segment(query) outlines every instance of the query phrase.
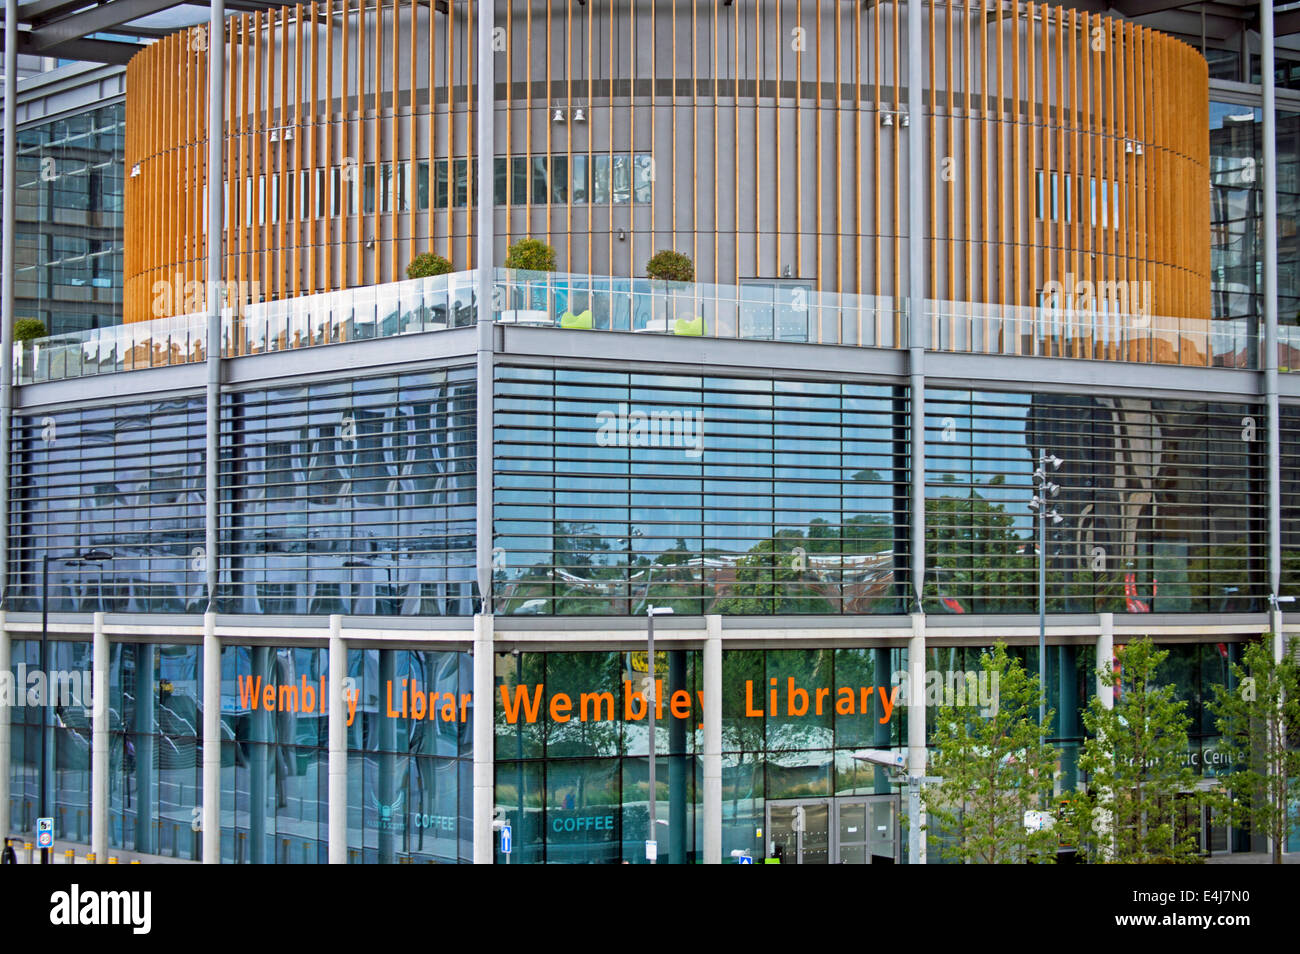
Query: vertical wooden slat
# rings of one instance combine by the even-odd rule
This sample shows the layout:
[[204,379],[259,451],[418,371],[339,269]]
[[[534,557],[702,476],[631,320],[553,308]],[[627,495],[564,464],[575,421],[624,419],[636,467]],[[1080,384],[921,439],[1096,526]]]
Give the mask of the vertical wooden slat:
[[573,93],[573,9],[571,4],[566,4],[565,17],[566,37],[565,70],[566,92],[566,142],[566,153],[564,194],[566,198],[565,219],[565,251],[566,271],[573,272],[573,248],[574,242],[573,219],[573,124],[574,108]]
[[[871,179],[877,183],[881,182],[880,167],[880,145],[882,114],[881,103],[881,72],[883,55],[882,0],[877,0],[874,6],[873,48],[875,52],[873,67],[873,104],[875,112],[871,134],[873,153]],[[881,238],[882,228],[881,204],[883,200],[882,191],[877,184],[873,192],[873,225],[872,238],[873,260],[872,280],[875,296],[885,295],[885,284],[883,280]],[[882,340],[882,318],[880,309],[876,307],[873,342],[879,344]],[[890,295],[896,294],[891,288]]]
[[[945,292],[939,297],[947,299],[945,325],[951,330],[956,310],[953,305],[959,298],[957,287],[957,263],[960,247],[959,232],[957,222],[957,202],[956,183],[959,170],[962,175],[968,174],[968,170],[960,170],[950,167],[946,185],[946,211],[945,216],[946,250],[945,254],[947,270]],[[945,156],[955,166],[957,160],[954,76],[954,51],[955,13],[952,0],[946,0],[945,17],[945,83],[946,89]],[[939,347],[940,339],[936,338],[934,342],[935,347]]]
[[253,15],[253,108],[249,133],[249,144],[251,152],[251,175],[252,211],[250,231],[251,235],[251,281],[261,292],[260,298],[264,300],[267,296],[263,287],[263,256],[266,245],[265,230],[262,226],[262,215],[263,201],[261,188],[263,139],[263,74],[262,11],[255,11]]
[[322,239],[324,243],[322,286],[325,291],[334,290],[333,268],[334,250],[336,243],[335,225],[336,221],[332,201],[333,177],[337,164],[334,150],[333,129],[336,119],[334,105],[334,0],[325,0],[325,32],[326,88],[324,143],[324,180],[322,186],[324,193],[325,220]]
[[[711,30],[712,46],[712,55],[710,61],[710,69],[713,77],[712,100],[710,107],[712,122],[712,190],[713,196],[712,219],[713,243],[711,282],[720,283],[724,281],[719,257],[721,226],[719,215],[719,202],[721,191],[719,180],[719,124],[718,120],[721,76],[721,65],[719,59],[718,33],[719,27],[718,4],[711,4],[712,18]],[[717,335],[716,326],[712,333]],[[697,274],[697,281],[703,277]],[[733,101],[733,114],[736,105]]]
[[[1080,73],[1079,28],[1078,10],[1071,9],[1068,41],[1069,61],[1068,88],[1068,125],[1071,150],[1068,175],[1071,186],[1069,191],[1071,211],[1069,223],[1070,249],[1070,271],[1077,279],[1081,275],[1079,251],[1080,247],[1082,208],[1083,203],[1079,185],[1079,172],[1081,165],[1081,124],[1079,116],[1078,86]],[[1078,358],[1086,341],[1087,357],[1094,357],[1095,335],[1095,323],[1086,316],[1082,316],[1083,327],[1079,327],[1077,321],[1072,349],[1074,357]]]
[[[1006,352],[1007,304],[1012,298],[1010,282],[1010,254],[1012,250],[1007,218],[1013,206],[1007,199],[1009,174],[1005,164],[1005,137],[1009,127],[1003,120],[1006,100],[1004,73],[1004,31],[1003,16],[1004,4],[998,0],[995,19],[996,41],[995,69],[996,73],[996,85],[994,90],[995,114],[989,121],[991,130],[996,135],[994,167],[997,186],[994,197],[995,208],[997,244],[996,255],[998,282],[996,346],[990,338],[989,349],[1002,353]],[[1018,104],[1012,104],[1012,120]]]
[[[427,251],[434,252],[434,245],[436,197],[436,103],[437,52],[436,31],[437,12],[433,4],[428,4],[427,87],[428,116],[427,123],[427,146],[425,153],[427,160],[427,191],[428,207],[426,211],[426,237]],[[509,62],[511,45],[507,43],[507,62]],[[509,144],[509,132],[511,123],[507,122],[507,144]],[[508,4],[508,10],[513,10],[513,4]]]
[[[965,73],[963,121],[964,161],[961,168],[961,177],[965,186],[962,212],[964,221],[964,247],[966,268],[963,286],[963,298],[969,304],[965,309],[964,332],[965,350],[971,350],[973,337],[970,319],[977,297],[975,277],[976,244],[974,214],[974,187],[977,174],[973,144],[976,132],[972,115],[972,97],[975,80],[971,12],[968,5],[962,11],[964,35],[963,56]],[[957,337],[954,333],[954,351]]]
[[373,59],[373,116],[369,118],[368,125],[373,134],[374,191],[371,216],[367,225],[366,237],[370,252],[370,282],[375,284],[382,283],[382,249],[384,245],[382,231],[382,168],[386,152],[384,143],[382,94],[384,83],[384,11],[383,0],[375,0],[374,46]]
[[[1026,231],[1024,225],[1025,208],[1023,187],[1027,173],[1023,164],[1023,138],[1024,124],[1032,121],[1032,116],[1022,116],[1020,75],[1021,53],[1020,42],[1022,32],[1019,25],[1021,14],[1020,0],[1012,0],[1011,22],[1012,26],[1012,48],[1011,52],[1012,78],[1011,100],[1013,201],[1011,239],[1013,243],[1011,280],[1013,292],[1009,303],[1013,306],[1013,321],[1008,325],[1012,330],[1011,352],[1017,355],[1022,353],[1023,308],[1026,302],[1024,286],[1023,262]],[[1027,172],[1032,177],[1032,169]]]
[[[698,0],[691,0],[691,84],[690,91],[692,134],[691,154],[692,158],[691,191],[692,224],[691,235],[692,249],[691,254],[692,262],[698,262],[698,237],[700,233],[699,194],[699,177],[697,173],[700,145],[698,115],[699,96],[697,86]],[[635,185],[635,151],[629,158],[633,165],[633,188]],[[636,271],[634,264],[632,275]]]
[[[292,136],[287,148],[291,168],[282,171],[282,177],[292,189],[281,188],[286,195],[286,205],[290,194],[294,200],[291,207],[287,205],[289,221],[286,223],[290,242],[291,266],[290,286],[294,297],[301,295],[301,265],[300,252],[302,229],[302,206],[305,198],[302,186],[301,165],[303,129],[302,124],[302,108],[304,96],[302,88],[303,56],[302,41],[303,9],[300,3],[294,9],[292,93],[286,84],[285,97],[291,96],[294,110]],[[281,124],[287,125],[289,118],[286,112]],[[285,99],[286,111],[290,100]],[[286,65],[289,59],[286,46]]]

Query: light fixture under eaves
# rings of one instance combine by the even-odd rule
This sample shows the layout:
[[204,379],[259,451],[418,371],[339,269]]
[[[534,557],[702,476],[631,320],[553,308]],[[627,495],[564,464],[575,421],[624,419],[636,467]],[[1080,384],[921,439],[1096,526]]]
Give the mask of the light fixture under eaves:
[[141,167],[139,163],[134,163],[131,169],[130,177],[134,178],[139,176],[141,173]]
[[574,112],[573,121],[576,122],[585,122],[586,120],[584,109],[581,107],[577,107]]
[[1132,140],[1126,140],[1125,152],[1128,154],[1132,154],[1134,151],[1134,144]]
[[900,115],[900,125],[903,127],[910,127],[910,116],[905,113]]
[[565,123],[564,111],[558,108],[554,110],[552,120],[556,123]]
[[888,127],[893,125],[893,117],[892,113],[886,112],[882,114],[881,125]]
[[1144,154],[1143,144],[1139,142],[1136,143],[1134,148],[1135,154],[1140,156]]

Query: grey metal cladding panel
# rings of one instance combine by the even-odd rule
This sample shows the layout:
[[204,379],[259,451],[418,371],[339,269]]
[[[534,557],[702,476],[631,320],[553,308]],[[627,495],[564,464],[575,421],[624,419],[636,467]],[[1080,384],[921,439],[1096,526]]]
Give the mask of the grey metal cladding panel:
[[231,359],[226,362],[225,383],[234,386],[253,384],[305,375],[336,375],[351,371],[382,371],[458,358],[473,358],[477,347],[476,330],[471,327],[350,342],[342,345],[328,345]]
[[[666,367],[682,364],[714,371],[813,373],[817,375],[906,378],[906,353],[896,350],[727,339],[685,338],[663,335],[511,327],[501,329],[503,359],[528,356],[550,365],[591,362]],[[1074,393],[1098,390],[1185,399],[1194,396],[1245,399],[1260,397],[1260,374],[1252,371],[1045,358],[928,352],[926,364],[928,385],[969,387],[973,383],[992,388],[1001,386],[1021,390]],[[1300,397],[1299,376],[1288,392]]]
[[762,341],[679,337],[667,335],[614,332],[565,331],[556,329],[512,327],[502,329],[504,345],[500,353],[503,362],[517,356],[543,359],[546,364],[560,365],[591,361],[605,366],[623,361],[645,369],[652,366],[667,367],[684,364],[709,372],[737,369],[747,373],[801,371],[840,375],[852,374],[902,378],[906,372],[906,352],[892,350]]
[[105,374],[15,387],[15,410],[64,406],[84,406],[106,402],[114,402],[142,395],[154,396],[166,393],[201,391],[205,387],[206,373],[203,363]]
[[[341,376],[395,370],[428,364],[459,362],[473,358],[476,346],[475,329],[468,327],[444,331],[407,335],[228,359],[224,363],[224,383],[234,388],[305,376]],[[19,410],[61,406],[82,406],[103,402],[114,402],[141,396],[201,391],[206,385],[206,364],[191,364],[113,373],[16,387],[15,408]]]

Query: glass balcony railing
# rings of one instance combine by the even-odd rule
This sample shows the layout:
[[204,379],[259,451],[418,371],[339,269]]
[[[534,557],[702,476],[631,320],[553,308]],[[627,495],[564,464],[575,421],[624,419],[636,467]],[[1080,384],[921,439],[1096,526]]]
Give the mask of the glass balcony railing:
[[[493,320],[512,326],[896,349],[909,347],[905,301],[889,297],[821,292],[795,282],[728,285],[495,269],[493,288]],[[1035,308],[927,300],[929,348],[940,351],[1249,368],[1258,367],[1257,322],[1216,321],[1099,313],[1056,312]],[[475,271],[246,305],[239,312],[222,312],[222,352],[230,358],[467,327],[477,320]],[[199,362],[207,359],[207,314],[202,312],[16,343],[13,359],[16,382],[24,384]],[[1279,367],[1300,369],[1300,329],[1284,328],[1279,350]]]

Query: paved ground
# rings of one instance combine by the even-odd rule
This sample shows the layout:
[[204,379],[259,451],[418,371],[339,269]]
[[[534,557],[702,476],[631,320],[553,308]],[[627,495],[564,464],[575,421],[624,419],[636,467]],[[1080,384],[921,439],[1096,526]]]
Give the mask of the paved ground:
[[[1218,855],[1206,859],[1206,864],[1272,864],[1272,854],[1261,852],[1253,852],[1251,853],[1242,853]],[[1283,853],[1283,864],[1289,864],[1300,865],[1300,853]]]

